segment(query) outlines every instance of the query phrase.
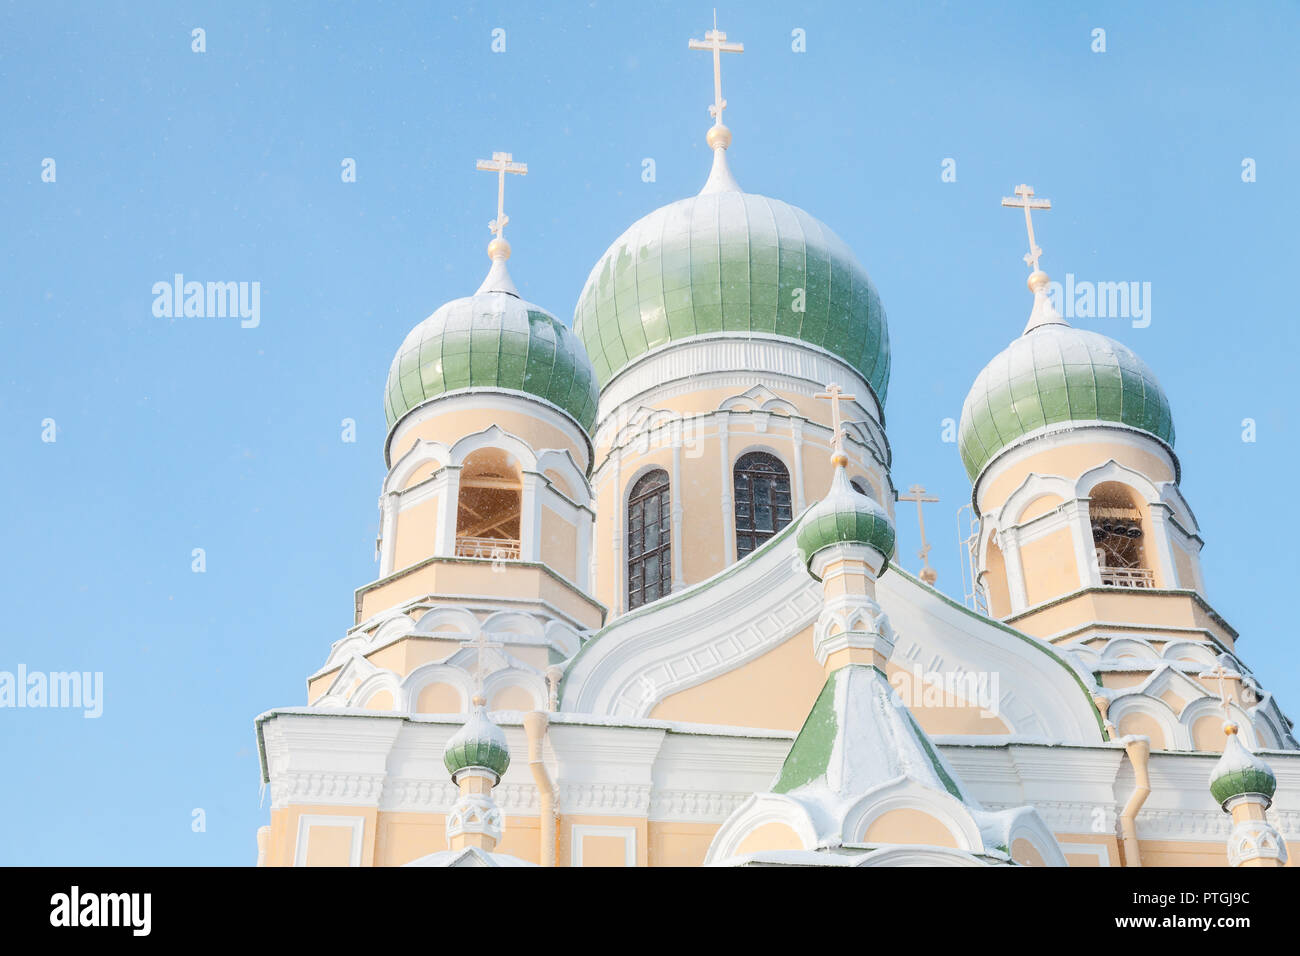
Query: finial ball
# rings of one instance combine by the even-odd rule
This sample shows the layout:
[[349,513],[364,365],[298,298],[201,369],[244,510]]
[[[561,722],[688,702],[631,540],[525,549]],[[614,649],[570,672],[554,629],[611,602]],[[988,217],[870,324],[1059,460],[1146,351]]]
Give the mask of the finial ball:
[[486,700],[480,693],[473,696],[471,703],[474,707],[486,706]]
[[1030,274],[1028,281],[1028,286],[1030,290],[1036,294],[1045,290],[1049,284],[1049,276],[1044,272],[1037,269]]
[[847,467],[848,463],[848,459],[845,454],[837,452],[838,453],[833,454],[831,460],[833,466],[838,467]]
[[1224,724],[1223,729],[1226,736],[1235,735],[1239,729],[1238,725],[1234,722],[1229,721]]
[[509,242],[503,238],[496,238],[489,242],[487,249],[488,253],[490,259],[495,260],[499,259],[504,260],[508,259],[511,254],[511,248]]
[[719,124],[710,128],[706,136],[706,141],[711,149],[728,148],[731,142],[731,132],[727,126]]

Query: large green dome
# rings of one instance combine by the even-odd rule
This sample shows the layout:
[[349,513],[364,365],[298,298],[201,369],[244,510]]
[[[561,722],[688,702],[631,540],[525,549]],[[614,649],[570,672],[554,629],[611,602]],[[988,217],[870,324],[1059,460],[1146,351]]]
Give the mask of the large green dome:
[[575,335],[549,313],[519,297],[513,290],[501,262],[476,294],[446,303],[412,330],[401,345],[390,368],[385,394],[385,410],[390,430],[409,410],[440,394],[468,388],[491,388],[525,392],[561,408],[589,432],[594,419],[598,394],[591,362]]
[[1114,422],[1147,432],[1172,447],[1175,439],[1169,401],[1151,370],[1131,349],[1101,334],[1069,326],[1053,314],[1047,321],[1034,324],[981,371],[964,402],[958,434],[959,451],[968,474],[973,482],[988,463],[1004,449],[1031,433],[1062,423]]
[[886,318],[878,293],[847,245],[821,222],[801,210],[779,200],[742,192],[729,186],[664,206],[639,220],[618,238],[593,268],[575,308],[574,330],[586,347],[602,387],[634,359],[669,342],[712,333],[779,335],[818,346],[840,357],[866,378],[883,407],[890,373],[890,354]]

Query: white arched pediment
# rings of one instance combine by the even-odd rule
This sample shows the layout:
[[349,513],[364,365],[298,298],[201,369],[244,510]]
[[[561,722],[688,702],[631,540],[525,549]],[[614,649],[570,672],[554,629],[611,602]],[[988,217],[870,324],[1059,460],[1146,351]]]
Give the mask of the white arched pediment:
[[1075,499],[1075,484],[1062,476],[1031,473],[1024,480],[1018,488],[1008,497],[999,510],[992,515],[995,524],[1000,527],[1010,527],[1019,525],[1023,514],[1030,505],[1041,498],[1048,496],[1060,497],[1064,502]]
[[1073,497],[1090,498],[1094,489],[1099,485],[1108,482],[1115,482],[1129,487],[1143,500],[1148,504],[1163,504],[1161,491],[1148,477],[1137,471],[1119,463],[1113,458],[1105,463],[1084,472],[1076,482]]
[[401,698],[400,709],[414,711],[423,689],[436,684],[450,685],[459,693],[461,711],[468,712],[473,690],[473,682],[469,674],[462,668],[450,665],[445,662],[429,662],[414,669],[401,681]]
[[798,801],[788,796],[771,793],[758,793],[750,796],[726,819],[713,838],[704,860],[705,865],[720,863],[734,858],[747,837],[769,824],[779,824],[789,827],[800,841],[803,849],[814,849],[818,844],[817,830],[807,809]]
[[591,489],[585,473],[568,449],[545,449],[538,453],[536,467],[539,472],[553,470],[566,480],[579,495],[578,504],[590,506],[591,498]]
[[720,411],[760,411],[794,416],[798,414],[797,408],[791,403],[779,397],[769,388],[760,384],[742,393],[724,400],[719,406]]
[[470,611],[462,607],[439,606],[426,611],[418,620],[415,627],[417,633],[429,635],[464,635],[464,639],[470,639],[478,632],[480,625],[477,617]]
[[432,462],[439,468],[444,467],[450,462],[450,456],[447,446],[439,442],[433,442],[420,438],[393,464],[383,486],[384,493],[400,491],[404,488],[411,475],[422,465]]
[[520,470],[537,471],[537,453],[524,441],[494,424],[479,432],[465,436],[452,445],[449,454],[451,465],[462,466],[467,457],[477,451],[487,448],[504,450],[514,457]]
[[1152,749],[1192,750],[1190,736],[1169,704],[1157,697],[1149,696],[1142,692],[1135,691],[1113,699],[1107,711],[1108,718],[1118,729],[1126,716],[1133,714],[1142,714],[1154,720],[1160,728],[1165,738],[1163,742],[1152,741]]
[[839,839],[841,843],[863,843],[867,832],[873,823],[890,813],[900,810],[914,810],[931,818],[949,832],[960,849],[974,853],[984,853],[983,840],[978,826],[965,805],[947,793],[935,791],[903,776],[869,791],[853,803],[844,813],[840,823]]

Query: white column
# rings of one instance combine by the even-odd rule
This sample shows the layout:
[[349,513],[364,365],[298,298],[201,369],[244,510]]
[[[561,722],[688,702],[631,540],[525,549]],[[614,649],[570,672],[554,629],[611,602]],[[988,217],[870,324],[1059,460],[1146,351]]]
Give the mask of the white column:
[[1148,504],[1153,541],[1152,548],[1146,549],[1148,554],[1154,549],[1157,563],[1161,587],[1170,589],[1180,587],[1195,588],[1195,582],[1179,582],[1177,574],[1177,566],[1172,550],[1167,507],[1161,504]]
[[454,556],[458,510],[460,466],[449,466],[443,469],[435,484],[435,491],[440,497],[440,514],[435,533],[435,554],[444,557]]
[[672,470],[670,490],[671,528],[670,554],[671,558],[672,590],[676,592],[685,586],[682,555],[684,550],[682,535],[684,509],[682,503],[682,465],[681,442],[674,442],[672,452]]
[[1102,583],[1093,538],[1088,499],[1078,499],[1068,505],[1065,510],[1070,524],[1072,541],[1074,546],[1081,587],[1099,587]]
[[541,515],[542,505],[539,492],[541,476],[535,473],[527,472],[522,475],[522,487],[520,522],[520,533],[521,537],[520,554],[521,560],[535,562],[540,561]]
[[998,531],[998,542],[1003,554],[1007,577],[1012,614],[1022,611],[1028,606],[1027,593],[1018,537],[1018,529],[1008,528]]
[[584,509],[577,511],[576,526],[577,530],[576,581],[581,590],[590,595],[593,591],[592,570],[594,563],[592,553],[594,523],[591,511]]
[[627,502],[625,490],[622,486],[621,469],[621,448],[611,448],[608,460],[612,459],[613,465],[613,512],[610,516],[612,531],[612,557],[614,581],[614,606],[610,609],[613,616],[627,609],[627,556],[624,551],[624,528],[627,512]]
[[729,447],[729,412],[719,412],[719,435],[722,476],[721,499],[722,504],[723,556],[724,566],[728,566],[735,561],[736,550],[735,531],[734,482]]
[[1100,586],[1101,581],[1096,559],[1087,500],[1076,500],[1066,506],[1064,510],[1071,532],[1072,543],[1075,554],[1079,583],[1081,587]]
[[380,578],[386,577],[393,572],[397,516],[400,497],[400,492],[389,492],[381,496],[380,504],[381,508],[380,552],[379,557],[380,562],[379,573]]
[[799,419],[791,419],[792,454],[794,473],[794,488],[795,492],[794,511],[795,516],[799,515],[805,508],[805,497],[803,459],[803,421]]

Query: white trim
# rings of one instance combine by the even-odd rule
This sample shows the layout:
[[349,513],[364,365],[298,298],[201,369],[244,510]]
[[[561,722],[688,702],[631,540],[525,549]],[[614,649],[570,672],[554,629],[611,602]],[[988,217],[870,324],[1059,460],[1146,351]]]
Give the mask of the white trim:
[[820,392],[828,382],[840,382],[848,393],[862,396],[858,403],[877,423],[882,418],[873,389],[861,373],[838,356],[815,345],[775,334],[718,332],[678,339],[635,358],[603,386],[598,407],[597,429],[621,406],[634,401],[648,403],[647,394],[660,390],[663,386],[687,380],[690,392],[700,387],[696,382],[702,375],[742,373],[746,386],[758,384],[777,389],[788,388],[793,382],[813,386]]
[[623,837],[625,848],[625,865],[634,868],[637,864],[636,828],[629,826],[608,826],[573,824],[571,831],[572,867],[583,867],[582,849],[585,838],[589,836]]
[[348,867],[359,867],[361,863],[365,818],[356,816],[304,814],[299,816],[295,851],[294,866],[301,867],[306,866],[310,837],[311,827],[350,827],[352,831]]

